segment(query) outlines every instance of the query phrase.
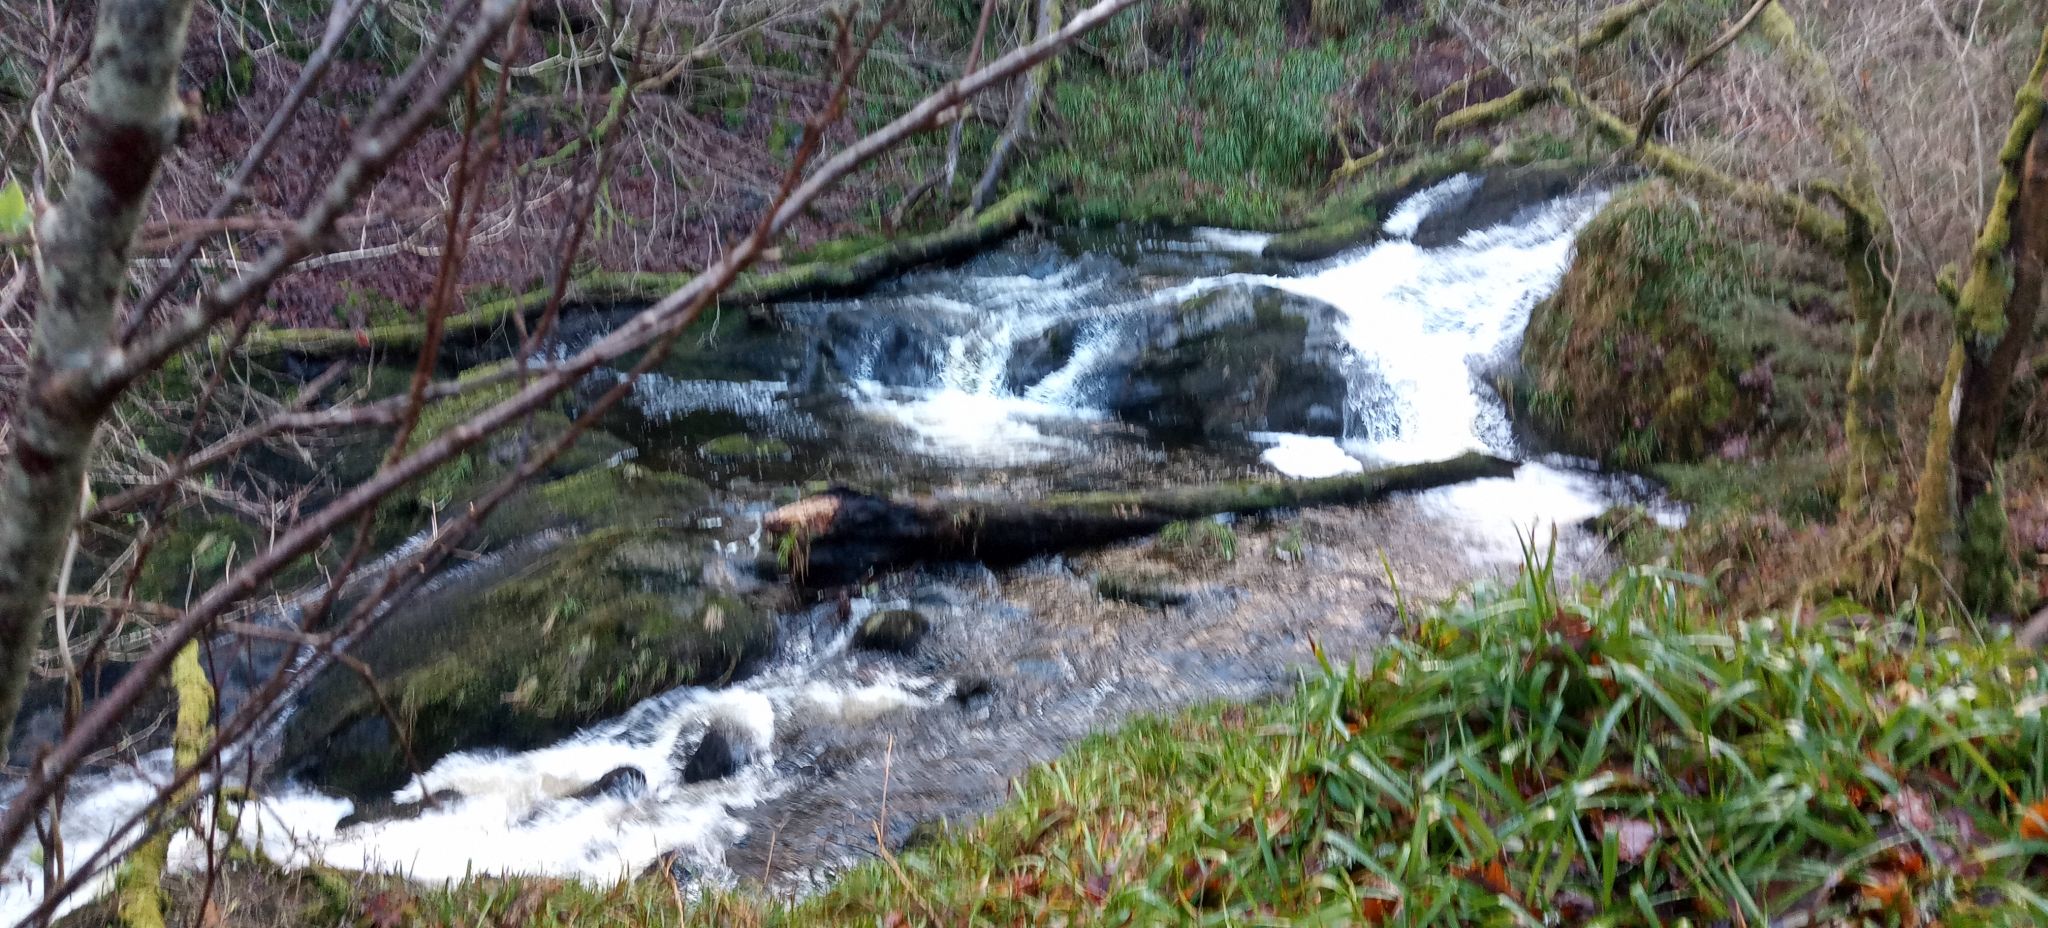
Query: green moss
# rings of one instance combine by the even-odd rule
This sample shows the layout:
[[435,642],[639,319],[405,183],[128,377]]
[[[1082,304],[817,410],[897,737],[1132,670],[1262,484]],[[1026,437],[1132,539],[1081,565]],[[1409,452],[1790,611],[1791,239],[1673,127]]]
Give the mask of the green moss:
[[1768,445],[1786,438],[1821,435],[1839,417],[1845,332],[1833,323],[1826,290],[1791,278],[1789,257],[1767,246],[1746,246],[1698,203],[1658,182],[1624,192],[1579,235],[1572,267],[1555,295],[1533,311],[1522,350],[1523,376],[1516,395],[1521,411],[1569,448],[1633,468],[1700,460],[1733,439]]
[[735,460],[762,460],[786,458],[791,452],[790,445],[775,437],[758,438],[744,434],[731,434],[713,439],[701,446],[700,452],[707,457]]
[[1964,605],[1974,613],[1989,615],[2013,615],[2019,605],[2019,571],[2002,493],[1994,489],[1979,496],[1963,515],[1959,552],[1961,567],[1961,594]]
[[[653,527],[618,526],[593,531],[522,565],[509,565],[464,587],[429,596],[387,621],[386,629],[358,647],[356,655],[372,667],[400,720],[407,725],[414,756],[425,765],[461,746],[536,747],[674,686],[725,681],[772,648],[773,617],[749,602],[700,584],[702,541],[685,533]],[[312,779],[355,794],[389,789],[403,778],[403,759],[372,695],[352,673],[330,671],[316,681],[286,735],[286,753],[307,762]]]

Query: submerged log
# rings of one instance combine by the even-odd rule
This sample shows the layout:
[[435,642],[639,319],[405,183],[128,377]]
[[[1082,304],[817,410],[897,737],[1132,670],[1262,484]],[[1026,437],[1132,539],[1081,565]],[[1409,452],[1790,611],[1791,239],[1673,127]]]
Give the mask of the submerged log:
[[1483,478],[1511,476],[1518,463],[1482,454],[1470,453],[1447,460],[1386,468],[1360,474],[1309,480],[1255,480],[1139,491],[1063,494],[1032,501],[997,503],[921,499],[897,502],[839,488],[784,506],[764,518],[781,566],[797,581],[814,587],[854,583],[873,572],[925,561],[972,560],[999,566],[1019,563],[1043,554],[1106,545],[1154,532],[1173,522],[1229,514],[1247,514],[1308,507],[1364,504],[1398,493],[1425,490]]

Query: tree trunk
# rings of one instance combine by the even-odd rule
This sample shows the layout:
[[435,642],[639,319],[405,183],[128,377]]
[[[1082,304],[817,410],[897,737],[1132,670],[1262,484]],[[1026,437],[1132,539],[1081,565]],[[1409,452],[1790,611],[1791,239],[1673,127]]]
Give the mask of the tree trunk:
[[1355,475],[1309,480],[1257,480],[1141,491],[1057,495],[1036,501],[985,505],[969,501],[891,501],[842,489],[801,500],[772,512],[764,521],[784,568],[798,581],[816,587],[854,583],[876,571],[925,561],[970,560],[1006,566],[1048,553],[1106,545],[1153,532],[1175,521],[1305,507],[1362,504],[1402,492],[1424,490],[1483,478],[1511,476],[1517,463],[1470,452],[1449,460],[1388,468]]
[[1856,513],[1872,490],[1885,481],[1885,460],[1894,426],[1896,340],[1890,337],[1894,292],[1890,269],[1896,266],[1895,250],[1885,230],[1874,228],[1865,216],[1852,209],[1845,211],[1846,240],[1842,254],[1854,326],[1853,354],[1850,360],[1843,428],[1848,460],[1838,507],[1844,513]]
[[[2044,262],[2048,262],[2048,134],[2039,131],[2048,109],[2048,30],[2044,30],[2035,65],[2016,102],[2016,113],[2000,156],[2000,184],[1976,243],[1969,276],[1955,294],[1955,335],[1933,416],[1914,508],[1914,524],[1901,568],[1903,585],[1926,604],[1943,603],[1960,594],[1968,607],[1993,611],[2010,606],[2010,561],[2001,502],[1993,490],[1999,431],[2006,419],[2010,387],[2020,359],[2033,336],[2043,294]],[[1970,544],[1962,544],[1960,521],[1968,516]]]
[[[154,832],[136,847],[119,871],[115,885],[116,906],[123,928],[165,928],[163,879],[171,840],[177,828],[176,812],[198,794],[198,781],[195,777],[152,811]],[[216,694],[203,668],[197,642],[184,646],[172,667],[170,681],[176,696],[173,750],[175,773],[190,770],[199,763],[202,752],[213,738],[212,721]]]
[[33,332],[29,372],[21,389],[6,459],[0,466],[0,744],[7,744],[37,646],[59,556],[79,509],[81,483],[96,429],[108,400],[83,385],[112,352],[116,305],[125,282],[129,248],[160,162],[173,143],[180,116],[175,87],[191,0],[101,0],[97,12],[85,109],[64,198],[43,220],[39,237],[42,286]]
[[[1050,62],[1041,64],[1026,74],[1018,103],[1003,134],[992,149],[986,169],[974,189],[966,215],[971,218],[993,201],[995,192],[1001,180],[1010,153],[1034,124],[1044,83],[1044,73]],[[1060,0],[1035,0],[1037,37],[1041,39],[1054,33],[1058,26]]]

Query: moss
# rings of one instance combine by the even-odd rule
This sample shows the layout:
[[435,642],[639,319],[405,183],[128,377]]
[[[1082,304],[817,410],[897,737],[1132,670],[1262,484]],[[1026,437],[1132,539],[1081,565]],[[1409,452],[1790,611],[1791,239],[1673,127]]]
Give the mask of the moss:
[[1961,572],[1960,592],[1964,606],[1975,615],[2013,616],[2019,606],[2019,575],[2003,494],[1994,489],[1979,496],[1963,515],[1960,550]]
[[1055,138],[1024,165],[1020,173],[1034,184],[1071,187],[1072,195],[1059,203],[1062,218],[1083,222],[1153,221],[1273,229],[1315,203],[1329,172],[1340,159],[1336,132],[1354,76],[1378,63],[1407,55],[1409,38],[1420,28],[1407,19],[1370,16],[1366,0],[1318,0],[1308,12],[1318,20],[1308,35],[1290,34],[1286,13],[1278,5],[1186,0],[1154,4],[1105,27],[1096,37],[1099,55],[1071,58],[1048,92],[1049,124],[1057,128]]
[[1632,468],[1700,460],[1732,441],[1772,444],[1787,437],[1822,434],[1835,419],[1841,403],[1841,334],[1813,310],[1828,303],[1823,291],[1791,279],[1784,257],[1746,248],[1713,214],[1660,182],[1625,191],[1579,235],[1574,263],[1556,294],[1533,311],[1522,351],[1523,376],[1516,397],[1523,414],[1567,448]]
[[774,437],[758,438],[744,434],[731,434],[712,439],[701,446],[700,452],[707,457],[734,460],[761,460],[786,458],[792,451],[786,442]]
[[[773,617],[748,601],[701,585],[701,542],[686,534],[654,528],[614,527],[594,531],[515,569],[418,602],[357,649],[358,656],[372,667],[399,719],[408,726],[412,752],[423,766],[457,748],[538,746],[676,686],[727,681],[769,651],[774,635]],[[286,751],[315,781],[356,794],[388,790],[404,779],[403,760],[371,694],[353,674],[331,670],[315,682],[286,736]]]

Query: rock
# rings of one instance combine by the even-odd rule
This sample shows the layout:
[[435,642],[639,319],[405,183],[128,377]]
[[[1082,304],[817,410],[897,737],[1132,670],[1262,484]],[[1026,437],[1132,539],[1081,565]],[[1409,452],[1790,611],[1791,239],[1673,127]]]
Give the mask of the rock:
[[950,699],[961,707],[970,708],[992,700],[995,692],[994,682],[987,677],[975,676],[964,676],[955,679]]
[[397,802],[388,798],[368,800],[357,803],[354,810],[337,823],[337,829],[344,829],[360,825],[396,821],[407,821],[415,819],[436,808],[460,801],[463,797],[461,793],[450,788],[433,792],[428,801],[408,802]]
[[1184,605],[1191,599],[1190,593],[1159,578],[1117,574],[1102,574],[1095,579],[1095,587],[1098,595],[1105,599],[1151,608],[1162,608]]
[[874,613],[864,620],[850,643],[857,649],[905,654],[913,654],[930,629],[930,621],[922,614],[914,610],[900,609]]
[[717,724],[709,728],[681,770],[683,782],[691,784],[726,778],[745,766],[752,753],[745,746],[744,739],[733,737]]
[[912,387],[926,386],[936,379],[946,359],[948,333],[936,324],[928,308],[916,311],[908,307],[875,306],[856,312],[835,312],[825,318],[823,347],[840,375],[848,380],[867,379],[887,386]]
[[[399,717],[411,720],[411,742],[417,762],[426,766],[456,750],[479,748],[522,750],[543,746],[677,685],[711,685],[739,676],[772,650],[775,626],[771,610],[704,582],[707,543],[691,533],[660,527],[617,526],[595,529],[552,549],[523,550],[477,567],[405,604],[355,647],[354,655],[368,664]],[[361,678],[346,669],[328,669],[310,683],[284,733],[278,767],[325,789],[353,796],[378,795],[401,786],[407,775],[394,736]]]
[[572,794],[567,798],[584,801],[602,798],[613,798],[628,799],[635,798],[645,793],[647,788],[647,777],[640,769],[630,766],[623,766],[609,771],[593,783]]
[[1579,190],[1588,182],[1588,171],[1582,164],[1549,162],[1489,171],[1470,193],[1432,211],[1417,227],[1412,241],[1423,248],[1436,248],[1454,244],[1469,232],[1481,230],[1512,221],[1523,212]]
[[1123,389],[1109,404],[1119,417],[1170,439],[1189,441],[1243,436],[1246,432],[1271,431],[1321,435],[1342,435],[1349,385],[1343,369],[1346,345],[1338,330],[1341,312],[1326,304],[1266,286],[1239,286],[1209,293],[1183,304],[1130,367]]

